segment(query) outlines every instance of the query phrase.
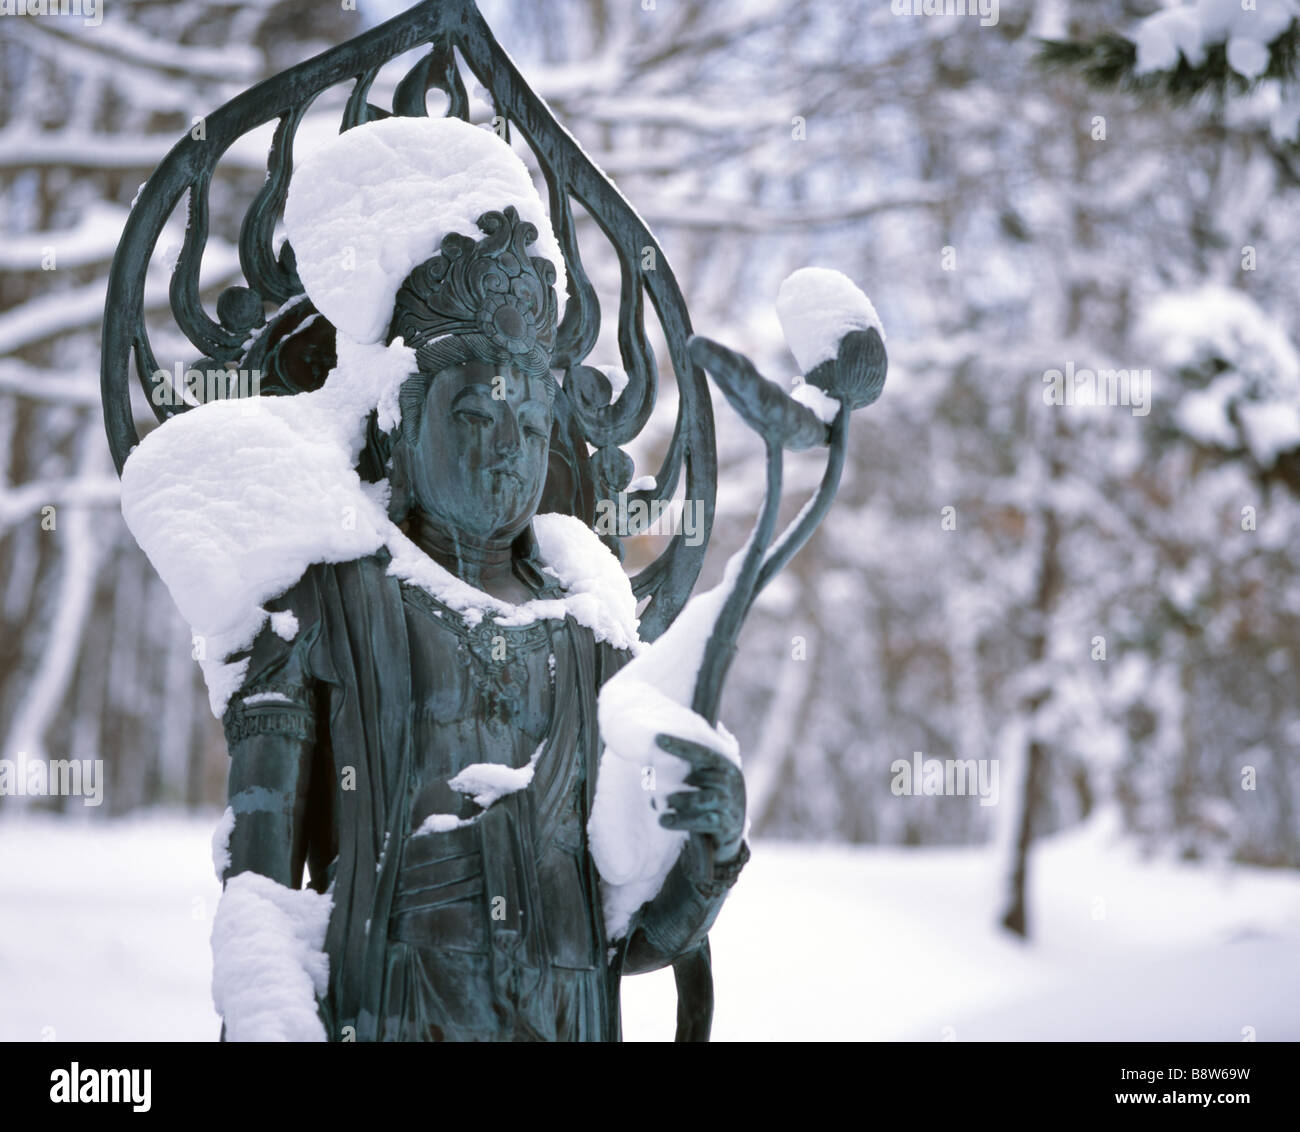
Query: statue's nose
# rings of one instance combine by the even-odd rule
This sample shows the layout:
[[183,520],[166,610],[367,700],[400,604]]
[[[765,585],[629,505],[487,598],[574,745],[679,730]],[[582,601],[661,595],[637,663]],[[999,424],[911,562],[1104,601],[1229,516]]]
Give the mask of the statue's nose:
[[501,457],[515,456],[521,449],[521,431],[514,412],[508,405],[503,405],[498,419],[494,437],[496,453]]

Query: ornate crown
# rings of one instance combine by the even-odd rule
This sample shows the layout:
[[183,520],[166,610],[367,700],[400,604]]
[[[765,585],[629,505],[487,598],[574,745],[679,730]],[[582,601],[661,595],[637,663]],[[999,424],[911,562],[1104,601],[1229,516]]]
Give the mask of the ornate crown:
[[556,270],[547,259],[527,255],[526,246],[538,238],[536,226],[521,219],[513,206],[483,214],[476,222],[485,235],[477,241],[453,232],[442,240],[440,253],[417,266],[407,277],[397,294],[387,340],[402,337],[406,345],[415,349],[421,371],[430,374],[475,358],[496,363],[508,362],[531,374],[549,374],[557,327]]

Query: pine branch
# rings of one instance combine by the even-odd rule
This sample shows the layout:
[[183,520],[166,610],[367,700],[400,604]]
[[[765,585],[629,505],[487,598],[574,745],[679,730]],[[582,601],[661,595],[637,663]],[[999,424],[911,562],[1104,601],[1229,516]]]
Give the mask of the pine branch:
[[1228,65],[1226,43],[1207,48],[1205,60],[1199,66],[1191,66],[1181,55],[1175,69],[1136,75],[1137,51],[1135,42],[1115,33],[1108,33],[1086,41],[1042,40],[1035,60],[1041,67],[1056,71],[1074,71],[1096,88],[1134,93],[1158,93],[1181,105],[1203,95],[1222,99],[1250,94],[1264,80],[1289,81],[1296,79],[1300,61],[1300,21],[1294,23],[1270,45],[1270,62],[1265,72],[1257,78],[1246,78]]

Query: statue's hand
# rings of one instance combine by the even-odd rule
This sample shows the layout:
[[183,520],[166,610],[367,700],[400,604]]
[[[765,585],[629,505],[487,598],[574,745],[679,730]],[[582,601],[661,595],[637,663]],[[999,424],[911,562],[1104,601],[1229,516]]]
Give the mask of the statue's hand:
[[687,762],[692,768],[684,782],[695,789],[676,792],[667,797],[668,812],[660,817],[660,824],[666,828],[688,832],[694,837],[708,838],[712,841],[717,863],[728,863],[739,854],[744,833],[746,802],[744,779],[740,768],[723,754],[703,744],[662,733],[655,737],[659,747]]

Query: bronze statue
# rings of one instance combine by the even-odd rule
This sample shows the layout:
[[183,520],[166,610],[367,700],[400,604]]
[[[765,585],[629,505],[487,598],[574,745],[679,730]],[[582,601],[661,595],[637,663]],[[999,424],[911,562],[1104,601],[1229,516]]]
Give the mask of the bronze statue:
[[[307,861],[313,887],[333,889],[334,907],[326,942],[331,978],[322,1010],[331,1037],[352,1029],[360,1040],[616,1040],[619,1036],[619,975],[662,967],[699,947],[745,859],[743,778],[733,763],[704,745],[665,735],[661,744],[691,763],[690,791],[667,797],[662,822],[703,844],[686,854],[617,948],[607,940],[587,834],[600,748],[595,699],[602,681],[629,659],[570,618],[510,628],[487,617],[474,626],[423,589],[388,576],[386,554],[314,567],[270,609],[292,611],[300,628],[292,643],[264,628],[225,721],[232,761],[229,801],[236,816],[226,877],[251,869],[297,889]],[[469,585],[510,603],[554,596],[555,586],[537,557],[530,528],[546,483],[556,384],[548,366],[557,323],[552,266],[526,252],[537,232],[510,207],[481,218],[482,241],[449,235],[440,255],[413,270],[400,291],[389,335],[416,349],[421,369],[401,386],[401,425],[388,441],[396,491],[390,512],[425,553]],[[450,784],[470,766],[526,767],[536,765],[530,784],[483,807]],[[340,790],[345,763],[356,767],[356,789]],[[457,821],[432,829],[427,819],[446,814]]]
[[[111,271],[102,344],[105,418],[128,523],[188,619],[231,754],[230,805],[215,843],[225,891],[214,928],[214,990],[229,1036],[360,1040],[618,1040],[620,977],[672,965],[678,988],[677,1040],[707,1040],[713,1013],[709,930],[746,861],[745,792],[733,741],[716,720],[721,689],[749,606],[828,514],[845,460],[850,413],[880,396],[887,362],[872,304],[840,273],[806,268],[785,283],[777,307],[805,381],[788,395],[741,355],[693,333],[676,278],[644,222],[528,88],[470,0],[427,0],[385,24],[254,88],[208,116],[206,139],[182,138],[139,193]],[[706,372],[766,448],[767,487],[754,530],[713,591],[691,597],[713,522],[717,462]],[[208,370],[257,373],[261,397],[197,406],[154,355],[143,312],[148,259],[180,200],[190,202],[185,239],[172,280],[170,311]],[[247,284],[224,289],[210,318],[198,294],[213,168],[236,138],[277,119],[264,183],[243,215],[239,258]],[[294,210],[294,132],[319,94],[349,81],[339,143],[351,156],[313,169],[358,187],[351,222],[381,244],[361,253],[328,213],[335,185],[316,193],[324,211]],[[695,538],[675,531],[658,557],[628,579],[619,537],[596,517],[685,497],[701,521]],[[584,268],[571,201],[590,214],[621,268],[616,335],[622,385],[587,361],[599,340],[602,306]],[[676,428],[655,477],[636,481],[624,450],[653,412],[659,367],[644,328],[648,312],[659,319],[678,393]],[[824,480],[794,523],[776,536],[785,449],[828,448]],[[384,64],[419,44],[429,48],[397,86],[391,112],[369,102],[370,84]],[[480,81],[497,112],[492,129],[472,126],[458,56]],[[140,441],[127,388],[132,364],[160,427]],[[549,195],[545,208],[508,141],[512,131],[528,145]],[[400,140],[413,180],[370,166]],[[436,86],[446,95],[446,118],[429,119],[425,94]],[[284,513],[283,488],[305,487],[300,512]],[[440,167],[433,202],[418,174],[429,162]],[[291,237],[275,244],[281,216]]]

